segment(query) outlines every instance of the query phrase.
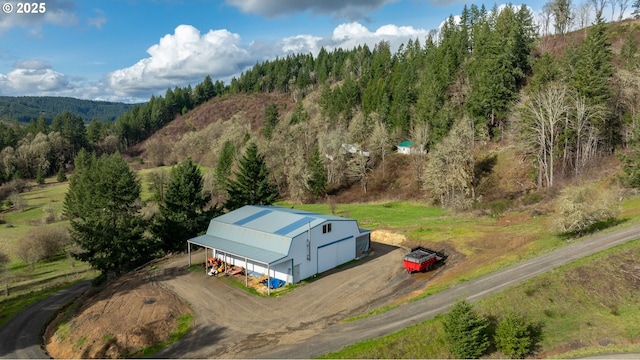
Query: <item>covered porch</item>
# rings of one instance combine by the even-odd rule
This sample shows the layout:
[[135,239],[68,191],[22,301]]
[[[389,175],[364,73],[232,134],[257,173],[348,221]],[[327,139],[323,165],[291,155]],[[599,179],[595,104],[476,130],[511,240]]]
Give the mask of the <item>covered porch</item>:
[[[283,264],[288,265],[292,262],[287,258],[287,254],[282,254],[221,238],[205,234],[192,239],[188,240],[188,265],[192,266],[192,244],[205,248],[205,254],[204,261],[206,265],[209,258],[218,259],[229,265],[242,267],[244,269],[245,281],[245,286],[249,286],[249,273],[267,276],[267,294],[270,295],[270,285],[272,278],[276,278],[287,283],[291,282],[286,273],[283,273],[277,268]],[[207,270],[207,266],[205,266],[205,274]]]

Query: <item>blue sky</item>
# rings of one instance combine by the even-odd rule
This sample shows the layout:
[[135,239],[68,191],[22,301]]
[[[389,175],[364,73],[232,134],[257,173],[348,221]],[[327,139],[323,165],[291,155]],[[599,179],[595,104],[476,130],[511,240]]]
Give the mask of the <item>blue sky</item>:
[[[372,47],[381,40],[388,40],[394,49],[411,39],[423,39],[447,17],[461,12],[465,2],[438,0],[150,0],[35,0],[44,4],[45,12],[37,14],[17,14],[19,3],[12,0],[0,0],[1,4],[11,4],[11,12],[0,12],[0,95],[11,96],[35,95],[66,96],[86,99],[131,102],[146,101],[152,94],[163,94],[168,87],[196,85],[207,75],[227,82],[255,63],[292,53],[316,53],[323,46],[328,49],[339,47],[350,49],[357,45],[366,43]],[[538,12],[544,2],[539,0],[525,3]],[[494,3],[483,3],[490,9]],[[480,5],[484,2],[466,2]]]

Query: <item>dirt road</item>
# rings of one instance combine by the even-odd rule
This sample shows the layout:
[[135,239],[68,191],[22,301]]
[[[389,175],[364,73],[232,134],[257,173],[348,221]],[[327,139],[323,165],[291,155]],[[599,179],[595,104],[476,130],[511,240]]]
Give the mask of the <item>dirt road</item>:
[[66,303],[89,289],[92,280],[85,280],[58,292],[43,300],[28,307],[10,320],[0,328],[0,358],[13,359],[31,359],[48,358],[42,347],[42,340],[41,335],[44,327],[51,319],[55,312]]
[[[183,339],[159,353],[157,357],[184,358],[306,358],[315,357],[361,340],[383,336],[447,311],[453,302],[462,298],[475,301],[522,281],[577,259],[640,237],[640,225],[607,234],[601,234],[570,245],[558,250],[454,287],[442,292],[377,315],[353,322],[345,323],[339,322],[347,317],[374,309],[411,290],[415,286],[406,274],[386,272],[394,262],[400,262],[405,250],[397,249],[370,261],[325,277],[282,297],[269,299],[257,297],[218,281],[195,285],[203,288],[198,290],[192,281],[164,281],[164,285],[181,295],[191,304],[196,315],[196,323],[193,331]],[[372,271],[376,272],[378,279],[369,277]],[[378,284],[363,284],[372,281]]]

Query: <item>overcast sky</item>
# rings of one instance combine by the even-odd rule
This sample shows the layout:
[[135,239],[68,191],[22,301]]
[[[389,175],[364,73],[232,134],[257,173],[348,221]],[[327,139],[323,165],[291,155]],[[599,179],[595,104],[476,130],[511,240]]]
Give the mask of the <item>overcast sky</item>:
[[[0,13],[0,95],[12,96],[33,95],[67,96],[85,99],[133,102],[147,101],[151,95],[163,94],[168,87],[196,85],[207,75],[226,82],[256,63],[293,53],[317,53],[321,47],[331,50],[337,47],[348,49],[366,43],[372,48],[381,40],[390,41],[393,50],[410,39],[424,39],[430,30],[435,29],[450,15],[459,15],[465,2],[437,0],[158,0],[39,0],[42,7],[27,9],[23,2],[0,0],[4,10]],[[527,5],[537,11],[542,7],[544,1],[528,1]],[[17,13],[19,9],[37,12],[32,14]],[[489,10],[494,3],[484,3]]]

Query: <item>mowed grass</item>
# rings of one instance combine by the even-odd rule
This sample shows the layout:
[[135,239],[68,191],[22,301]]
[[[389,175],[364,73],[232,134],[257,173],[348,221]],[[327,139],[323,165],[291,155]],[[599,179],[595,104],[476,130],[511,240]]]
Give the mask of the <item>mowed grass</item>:
[[[475,304],[476,309],[482,314],[498,322],[504,314],[511,312],[524,316],[529,323],[542,325],[542,338],[536,357],[545,358],[554,357],[565,358],[617,352],[640,352],[640,294],[637,290],[640,274],[636,267],[636,260],[640,255],[640,239],[558,268],[548,273],[535,277]],[[325,355],[321,358],[451,358],[443,328],[443,315],[417,324],[385,337],[361,342],[345,348],[340,351]],[[501,358],[500,354],[495,353],[489,358]],[[635,277],[629,274],[631,269],[636,269]]]
[[276,204],[282,206],[293,207],[304,210],[356,219],[361,227],[374,229],[387,228],[407,227],[426,222],[451,222],[452,218],[446,210],[417,203],[398,201],[396,202],[389,202],[366,204],[336,204],[333,210],[328,204],[310,204],[294,205],[283,202]]
[[[68,221],[62,220],[64,198],[68,188],[68,182],[59,183],[49,178],[44,186],[36,186],[20,195],[25,203],[24,211],[9,211],[2,214],[4,224],[0,224],[0,250],[9,256],[10,262],[7,267],[6,274],[1,278],[0,297],[0,326],[24,308],[63,288],[83,279],[97,275],[89,265],[69,258],[63,255],[58,256],[53,259],[38,262],[32,270],[16,255],[16,245],[29,234],[29,231],[39,227],[68,227]],[[43,224],[44,208],[49,207],[56,217],[56,221],[50,224]],[[8,287],[9,295],[5,295]]]

